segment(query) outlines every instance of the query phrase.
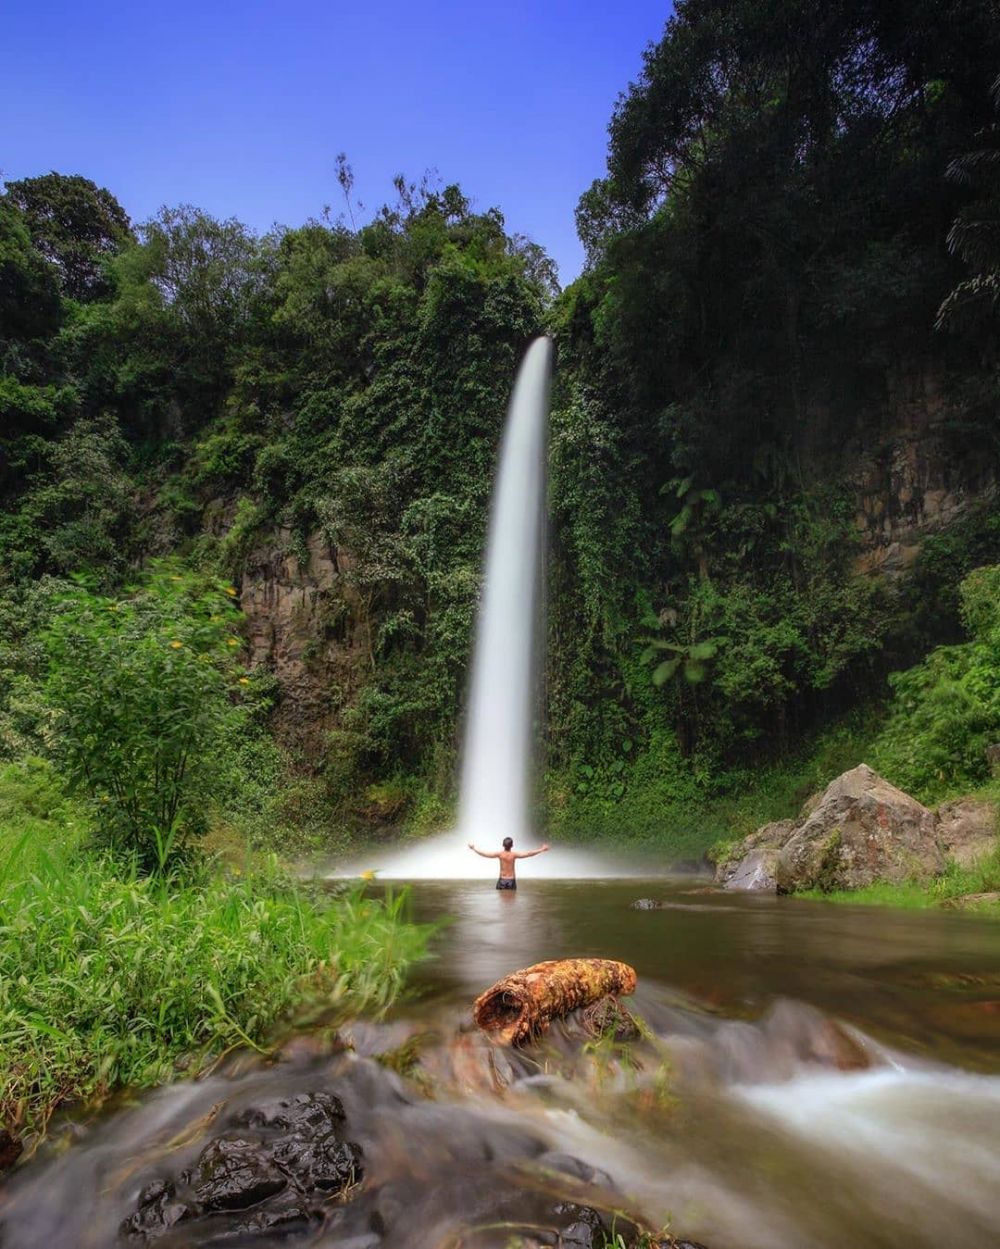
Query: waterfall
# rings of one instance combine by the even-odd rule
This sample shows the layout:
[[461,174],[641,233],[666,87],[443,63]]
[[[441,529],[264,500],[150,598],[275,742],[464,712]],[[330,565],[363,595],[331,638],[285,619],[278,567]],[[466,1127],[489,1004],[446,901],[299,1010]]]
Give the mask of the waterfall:
[[529,819],[537,642],[542,617],[540,600],[545,558],[545,500],[548,411],[552,353],[551,339],[537,338],[525,355],[510,399],[490,517],[483,589],[476,633],[460,793],[459,826],[462,836],[493,848],[507,835],[520,845],[532,824]]
[[[483,588],[476,629],[462,765],[458,828],[381,854],[368,853],[362,863],[334,874],[352,876],[363,870],[377,872],[382,880],[438,880],[479,878],[497,871],[465,848],[468,841],[475,841],[484,849],[498,849],[503,837],[512,837],[518,850],[535,844],[531,806],[538,640],[541,633],[546,535],[546,469],[549,389],[553,350],[551,339],[540,337],[529,347],[519,370],[509,404],[490,512]],[[663,867],[609,861],[605,856],[563,846],[531,862],[530,875],[535,878],[601,878],[657,874]]]

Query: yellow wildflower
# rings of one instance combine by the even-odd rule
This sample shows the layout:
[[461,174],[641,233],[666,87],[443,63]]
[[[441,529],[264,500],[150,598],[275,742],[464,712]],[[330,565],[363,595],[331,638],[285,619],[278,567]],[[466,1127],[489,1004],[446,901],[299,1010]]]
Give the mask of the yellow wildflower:
[[231,597],[235,597],[237,594],[237,590],[233,587],[225,587],[225,593]]
[[240,644],[239,639],[230,637],[232,638],[227,639],[227,643],[230,647],[239,646]]
[[238,683],[245,686],[250,684],[249,678],[245,677],[240,677]]
[[173,640],[170,644],[170,649],[180,649],[183,647],[183,643],[178,640]]

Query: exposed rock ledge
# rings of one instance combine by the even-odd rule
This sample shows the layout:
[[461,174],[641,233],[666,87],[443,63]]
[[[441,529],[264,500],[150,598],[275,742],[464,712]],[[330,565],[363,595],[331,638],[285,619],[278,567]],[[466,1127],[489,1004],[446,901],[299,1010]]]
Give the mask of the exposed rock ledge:
[[991,804],[968,800],[943,804],[935,813],[862,764],[836,778],[818,799],[809,800],[796,822],[788,820],[766,825],[747,837],[717,869],[716,878],[726,889],[785,893],[814,888],[825,890],[858,889],[879,880],[893,883],[930,878],[942,872],[949,856],[966,866],[996,845],[996,814]]

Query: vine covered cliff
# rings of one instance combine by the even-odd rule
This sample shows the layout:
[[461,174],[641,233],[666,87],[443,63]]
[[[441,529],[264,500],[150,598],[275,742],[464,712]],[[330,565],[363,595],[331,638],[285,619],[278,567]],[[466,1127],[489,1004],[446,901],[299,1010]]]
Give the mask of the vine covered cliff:
[[[325,218],[263,236],[183,207],[134,228],[112,193],[81,177],[52,174],[8,184],[0,202],[0,747],[6,757],[47,749],[39,632],[64,581],[81,571],[110,588],[158,556],[232,580],[240,602],[259,733],[234,754],[231,786],[261,825],[307,824],[321,841],[334,824],[428,825],[447,817],[489,492],[508,388],[526,343],[548,329],[560,351],[552,426],[547,768],[549,820],[579,834],[656,835],[669,804],[696,805],[745,787],[758,770],[857,709],[884,702],[888,674],[960,635],[957,585],[970,569],[1000,559],[994,305],[983,295],[993,259],[961,242],[993,209],[988,161],[961,162],[990,138],[1000,25],[994,5],[924,0],[904,16],[858,0],[815,5],[684,0],[612,115],[607,171],[581,199],[577,223],[589,257],[584,274],[561,292],[544,252],[507,231],[499,210],[476,211],[456,186],[396,184],[396,200],[359,228]],[[349,168],[340,178],[353,217]]]

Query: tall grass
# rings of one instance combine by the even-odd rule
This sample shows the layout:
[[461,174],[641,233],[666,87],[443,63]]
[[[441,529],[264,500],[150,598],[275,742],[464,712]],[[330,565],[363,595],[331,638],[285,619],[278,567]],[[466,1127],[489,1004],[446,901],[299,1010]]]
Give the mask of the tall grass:
[[180,1066],[192,1070],[237,1045],[264,1046],[280,1022],[314,1010],[380,1010],[398,993],[410,963],[425,951],[425,933],[405,921],[403,897],[378,902],[354,891],[333,896],[291,881],[272,861],[242,873],[204,873],[198,880],[156,879],[123,872],[121,862],[80,852],[78,820],[45,772],[0,771],[0,1122],[16,1132],[38,1134],[60,1101],[96,1098],[119,1086],[149,1086],[169,1078]]

